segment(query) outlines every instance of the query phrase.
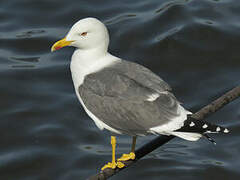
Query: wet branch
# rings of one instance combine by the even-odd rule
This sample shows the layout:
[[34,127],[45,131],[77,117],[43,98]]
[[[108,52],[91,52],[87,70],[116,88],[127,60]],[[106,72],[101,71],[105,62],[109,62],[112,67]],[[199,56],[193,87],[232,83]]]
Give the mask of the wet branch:
[[[136,153],[136,159],[133,161],[128,161],[123,163],[127,166],[121,169],[117,168],[113,170],[114,169],[106,169],[103,171],[99,173],[88,178],[88,180],[105,180],[114,175],[120,171],[128,167],[139,160],[139,159],[143,157],[154,150],[163,145],[175,137],[173,136],[159,136],[136,150],[135,155]],[[209,104],[198,111],[192,115],[192,117],[199,120],[203,119],[222,108],[222,107],[231,102],[240,96],[240,86],[237,86],[228,92]]]

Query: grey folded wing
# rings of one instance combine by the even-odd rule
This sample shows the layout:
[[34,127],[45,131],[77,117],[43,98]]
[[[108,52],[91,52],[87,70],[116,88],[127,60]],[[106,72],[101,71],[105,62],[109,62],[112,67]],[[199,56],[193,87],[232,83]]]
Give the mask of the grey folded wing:
[[167,123],[179,115],[178,109],[179,103],[171,92],[169,92],[170,88],[167,83],[149,70],[137,64],[124,61],[92,74],[86,76],[83,84],[79,86],[79,93],[86,107],[99,119],[109,126],[124,133],[132,135],[147,134],[150,128],[158,126]]

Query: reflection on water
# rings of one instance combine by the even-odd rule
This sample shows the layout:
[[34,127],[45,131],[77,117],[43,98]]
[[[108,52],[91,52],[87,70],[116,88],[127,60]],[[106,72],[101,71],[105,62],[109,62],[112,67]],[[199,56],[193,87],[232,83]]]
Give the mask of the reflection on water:
[[[98,171],[111,157],[110,134],[106,131],[100,131],[86,114],[76,98],[72,83],[69,67],[70,60],[73,49],[67,48],[55,53],[50,53],[50,48],[53,43],[65,36],[71,25],[81,18],[92,16],[100,19],[107,24],[111,35],[110,50],[113,54],[144,65],[159,75],[170,84],[179,100],[190,110],[195,111],[225,92],[240,83],[240,53],[239,49],[240,29],[239,21],[240,9],[240,1],[234,0],[213,0],[199,1],[193,0],[125,1],[65,1],[61,0],[43,1],[13,1],[1,0],[0,5],[0,73],[1,88],[0,99],[0,179],[9,180],[57,180],[75,180],[84,179]],[[240,101],[237,100],[211,116],[208,120],[231,129],[231,133],[227,135],[213,135],[217,143],[216,147],[203,139],[196,143],[184,141],[177,138],[153,152],[133,166],[125,170],[112,178],[116,180],[125,179],[158,180],[185,179],[216,179],[220,180],[233,179],[239,179],[240,175],[239,169],[240,165],[239,154],[240,149],[239,140],[239,133]],[[121,136],[117,138],[117,157],[130,150],[131,137]],[[138,147],[150,140],[154,136],[138,138],[137,143]]]
[[34,35],[41,34],[45,32],[45,30],[31,30],[29,31],[23,32],[16,34],[16,37],[21,38],[29,38],[33,36]]
[[40,57],[25,57],[27,58],[19,57],[10,57],[10,59],[15,61],[18,62],[31,62],[36,63],[34,62],[39,62]]
[[24,68],[22,69],[27,68],[34,68],[36,66],[32,65],[12,65],[12,68]]

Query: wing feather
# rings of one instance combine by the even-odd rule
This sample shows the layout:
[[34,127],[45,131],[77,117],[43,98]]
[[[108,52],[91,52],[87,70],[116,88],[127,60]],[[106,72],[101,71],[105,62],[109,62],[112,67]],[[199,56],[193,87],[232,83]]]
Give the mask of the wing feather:
[[[147,69],[136,64],[131,63],[127,64],[122,62],[112,66],[86,76],[83,84],[79,88],[79,93],[86,107],[96,116],[107,125],[115,129],[131,135],[143,134],[147,134],[150,128],[169,123],[173,119],[181,115],[178,109],[179,107],[179,103],[171,92],[169,92],[170,88],[164,81]],[[152,100],[148,100],[150,96]]]

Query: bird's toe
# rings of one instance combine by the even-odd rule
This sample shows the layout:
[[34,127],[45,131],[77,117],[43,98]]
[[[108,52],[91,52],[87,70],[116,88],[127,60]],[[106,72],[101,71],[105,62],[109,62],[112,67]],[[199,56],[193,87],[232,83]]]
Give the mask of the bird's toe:
[[128,153],[130,154],[123,154],[118,160],[117,158],[118,163],[119,161],[123,161],[134,160],[135,158],[135,153],[133,152]]
[[120,162],[110,162],[108,163],[101,168],[102,171],[107,168],[113,169],[118,168],[123,168],[125,166],[124,163]]

